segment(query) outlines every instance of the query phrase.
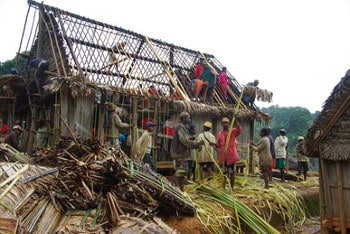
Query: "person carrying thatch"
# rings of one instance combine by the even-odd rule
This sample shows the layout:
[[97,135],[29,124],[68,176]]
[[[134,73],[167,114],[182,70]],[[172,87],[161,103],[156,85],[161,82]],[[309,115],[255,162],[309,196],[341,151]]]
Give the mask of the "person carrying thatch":
[[154,164],[152,156],[152,148],[156,148],[153,145],[153,134],[154,126],[156,126],[157,125],[150,121],[145,124],[145,129],[141,136],[136,142],[136,152],[141,158],[143,162],[149,164],[150,168],[154,171],[156,171],[156,167]]
[[248,82],[246,85],[245,90],[244,88],[243,102],[249,104],[253,104],[255,100],[256,96],[257,88],[259,84],[259,79],[258,81],[257,79],[252,82]]
[[[230,130],[230,121],[228,118],[224,117],[221,122],[222,122],[222,130],[218,133],[217,138],[217,144],[212,144],[219,148],[218,157],[218,161],[220,166],[222,166],[224,172],[230,180],[231,189],[233,190],[235,180],[236,164],[240,159],[237,148],[236,142],[236,138],[241,134],[242,130],[241,126],[237,120],[235,122],[235,127]],[[226,182],[226,175],[222,185],[225,190]],[[230,132],[230,137],[229,135]]]
[[110,118],[111,122],[109,127],[107,135],[107,139],[110,144],[114,146],[119,147],[119,128],[131,128],[135,125],[122,122],[122,121],[119,116],[116,112],[116,105],[113,103],[107,103],[107,110],[111,111],[110,112]]
[[19,125],[14,125],[11,132],[7,135],[5,137],[3,140],[3,143],[6,143],[11,146],[17,150],[19,150],[19,138],[23,131],[22,127]]
[[189,112],[184,111],[179,114],[180,122],[176,128],[175,128],[171,145],[171,158],[177,160],[177,165],[178,169],[176,170],[175,175],[177,182],[177,184],[183,192],[184,186],[184,177],[187,173],[189,169],[189,164],[184,161],[190,157],[190,148],[198,148],[205,143],[202,141],[196,141],[195,138],[190,136],[188,130],[188,126],[191,122],[191,118]]
[[297,157],[298,163],[298,177],[302,173],[304,177],[304,182],[307,178],[308,164],[308,158],[306,155],[306,151],[304,137],[300,136],[297,138],[298,142],[295,148],[295,152]]
[[262,128],[260,131],[259,135],[261,138],[258,143],[259,144],[254,144],[254,142],[250,141],[252,149],[258,152],[259,162],[260,169],[262,173],[265,185],[265,188],[268,189],[269,187],[269,182],[270,166],[272,162],[272,158],[270,148],[269,132],[268,128]]
[[207,176],[211,176],[213,175],[214,167],[214,149],[211,143],[215,143],[216,141],[216,137],[210,132],[212,128],[212,124],[210,121],[206,121],[203,125],[203,132],[198,135],[198,140],[200,140],[204,141],[204,145],[200,147],[198,151],[199,155],[198,158],[200,179],[202,180],[203,179],[204,171],[206,171]]
[[286,148],[288,144],[288,139],[286,135],[286,133],[287,133],[285,129],[281,129],[280,132],[279,136],[276,137],[274,144],[275,151],[276,157],[276,168],[281,170],[280,171],[281,177],[281,181],[284,182],[285,180],[285,176],[286,160],[287,152]]

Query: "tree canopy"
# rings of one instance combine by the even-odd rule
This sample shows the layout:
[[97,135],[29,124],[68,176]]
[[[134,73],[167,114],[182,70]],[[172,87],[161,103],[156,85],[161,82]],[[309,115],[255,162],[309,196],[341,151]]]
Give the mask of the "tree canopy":
[[23,75],[26,69],[26,68],[28,61],[27,59],[22,56],[18,55],[17,55],[12,59],[8,60],[4,62],[0,62],[0,75],[6,74],[10,73],[12,67],[18,70],[19,74],[21,74]]

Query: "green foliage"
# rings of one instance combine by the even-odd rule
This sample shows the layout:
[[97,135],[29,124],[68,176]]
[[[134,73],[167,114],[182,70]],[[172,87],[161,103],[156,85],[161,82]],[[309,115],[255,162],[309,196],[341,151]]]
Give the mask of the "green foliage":
[[[308,109],[301,107],[281,107],[277,106],[271,106],[267,108],[263,108],[260,110],[267,113],[272,116],[272,121],[268,124],[272,129],[272,135],[274,139],[279,133],[279,130],[283,128],[287,130],[287,136],[289,140],[289,144],[288,151],[290,155],[294,155],[294,147],[297,143],[297,136],[306,136],[308,129],[309,129],[318,113],[312,114]],[[255,140],[257,141],[259,137],[259,132],[260,128],[264,127],[266,125],[257,123],[255,127]]]
[[[23,75],[26,69],[26,68],[28,61],[27,59],[19,55],[17,55],[12,59],[8,60],[4,62],[0,62],[0,75],[6,74],[10,73],[11,68],[15,68],[19,71],[20,72],[18,73]],[[27,54],[30,52],[23,52],[23,54]]]

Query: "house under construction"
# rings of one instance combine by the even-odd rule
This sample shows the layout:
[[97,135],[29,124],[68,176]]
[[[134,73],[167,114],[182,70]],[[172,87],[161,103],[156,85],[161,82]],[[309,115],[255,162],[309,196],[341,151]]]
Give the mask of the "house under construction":
[[[152,117],[158,125],[158,133],[162,133],[162,125],[169,116],[173,116],[175,123],[177,114],[186,109],[191,113],[194,124],[198,127],[206,120],[212,120],[214,134],[218,130],[221,117],[233,117],[235,107],[239,106],[238,116],[241,120],[245,132],[240,136],[239,141],[245,142],[253,136],[254,121],[269,121],[269,116],[240,101],[242,87],[228,70],[227,74],[232,84],[228,87],[228,100],[224,101],[219,88],[215,89],[213,95],[214,106],[191,100],[193,96],[189,85],[192,79],[191,73],[196,62],[202,56],[218,73],[224,66],[212,55],[174,45],[114,26],[100,22],[50,6],[28,0],[29,6],[19,51],[29,51],[29,54],[19,54],[31,60],[35,58],[44,58],[48,64],[44,78],[38,79],[36,69],[28,69],[27,74],[15,75],[6,75],[0,78],[1,87],[9,87],[10,92],[6,94],[2,91],[0,102],[0,118],[8,120],[10,127],[19,119],[26,130],[22,137],[22,149],[31,152],[35,146],[34,138],[37,120],[44,120],[49,127],[50,143],[54,143],[58,135],[73,135],[85,139],[94,137],[105,143],[108,114],[105,103],[112,102],[121,108],[120,114],[125,122],[133,122],[136,126],[145,115]],[[160,143],[167,134],[157,134]],[[162,159],[163,151],[158,152],[158,159]],[[129,134],[136,136],[136,129]],[[132,146],[137,137],[132,137]],[[150,88],[154,89],[158,92],[149,92]]]

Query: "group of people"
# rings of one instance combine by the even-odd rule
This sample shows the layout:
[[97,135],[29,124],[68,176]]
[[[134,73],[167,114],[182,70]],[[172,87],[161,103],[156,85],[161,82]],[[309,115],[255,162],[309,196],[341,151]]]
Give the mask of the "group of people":
[[[175,174],[177,184],[183,191],[186,173],[189,179],[192,170],[191,163],[194,160],[190,153],[197,149],[198,154],[197,158],[199,166],[199,171],[200,179],[202,179],[206,176],[210,178],[213,174],[215,168],[215,164],[221,167],[222,172],[226,174],[225,179],[223,182],[223,188],[227,184],[226,177],[229,178],[231,189],[233,189],[236,167],[235,169],[236,162],[240,160],[237,148],[236,138],[241,134],[242,128],[238,121],[235,121],[235,127],[230,128],[230,120],[226,117],[222,119],[222,130],[218,132],[217,137],[216,137],[211,133],[212,123],[209,121],[204,122],[203,127],[203,131],[198,135],[190,133],[191,125],[191,115],[185,111],[180,113],[180,122],[177,126],[174,131],[171,147],[171,157],[176,160],[177,168],[178,168]],[[214,152],[216,149],[218,151],[216,159]]]
[[[17,120],[10,131],[9,127],[6,121],[5,120],[3,124],[2,122],[1,135],[1,140],[0,138],[1,143],[6,143],[14,148],[19,151],[23,151],[20,144],[20,140],[23,132],[24,132],[21,121]],[[41,119],[39,119],[36,124],[35,139],[34,144],[35,148],[40,148],[48,146],[49,140],[49,131],[45,121]]]
[[193,100],[197,101],[208,102],[209,104],[213,104],[213,92],[217,84],[219,85],[222,95],[223,99],[227,102],[227,93],[230,82],[227,76],[226,67],[223,67],[220,73],[218,74],[215,69],[211,67],[209,63],[203,58],[200,58],[196,64],[193,71],[193,79],[190,86],[194,96]]

